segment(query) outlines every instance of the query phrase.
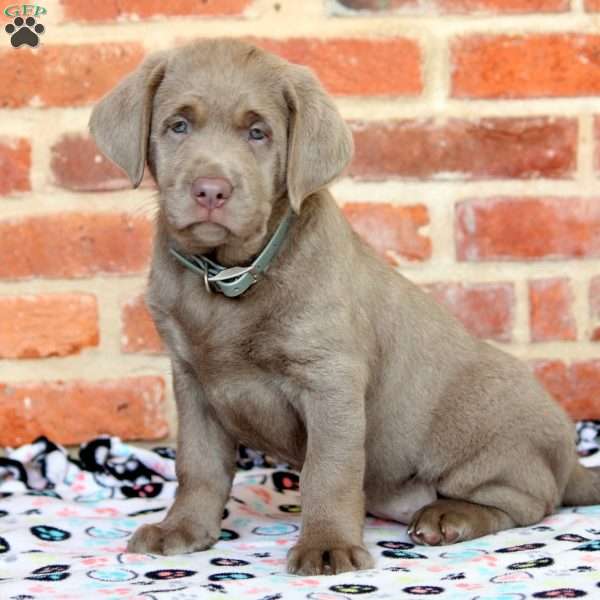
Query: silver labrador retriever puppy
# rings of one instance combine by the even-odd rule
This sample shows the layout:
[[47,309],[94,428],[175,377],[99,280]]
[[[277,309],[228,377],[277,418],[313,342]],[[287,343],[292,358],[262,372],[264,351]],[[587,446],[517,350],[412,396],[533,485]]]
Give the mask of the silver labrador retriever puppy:
[[135,187],[140,183],[146,163],[159,186],[160,202],[147,301],[171,359],[179,421],[177,468],[179,487],[175,502],[162,523],[140,527],[128,544],[131,551],[170,554],[206,549],[218,540],[222,514],[232,481],[237,442],[266,451],[301,469],[302,525],[300,538],[287,557],[290,573],[316,574],[370,568],[373,564],[362,538],[365,511],[410,524],[409,535],[418,544],[449,544],[512,527],[533,524],[562,504],[600,502],[600,475],[577,465],[572,424],[520,361],[473,337],[430,297],[377,258],[352,231],[326,187],[347,167],[352,155],[352,137],[334,105],[311,72],[242,42],[206,41],[151,56],[93,109],[90,128],[102,152],[126,171]]

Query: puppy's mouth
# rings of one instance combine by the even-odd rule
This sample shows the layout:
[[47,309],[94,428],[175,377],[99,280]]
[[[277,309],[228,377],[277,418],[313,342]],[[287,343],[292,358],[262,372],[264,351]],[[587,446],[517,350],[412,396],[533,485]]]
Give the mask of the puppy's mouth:
[[186,229],[199,236],[205,237],[203,236],[212,237],[222,235],[226,235],[229,231],[226,226],[216,222],[210,221],[201,221],[190,224]]
[[207,231],[218,230],[228,230],[230,229],[225,222],[214,219],[203,219],[201,220],[189,220],[182,224],[177,224],[174,228],[179,232],[184,233],[189,232],[196,233],[200,233],[205,230]]
[[231,199],[222,205],[210,208],[191,202],[180,194],[174,194],[167,198],[163,206],[166,222],[173,237],[186,252],[204,253],[209,250],[232,243],[238,243],[253,237],[264,216],[260,211],[251,212],[247,205],[252,203],[248,201],[244,202],[241,198]]
[[174,233],[182,238],[193,239],[199,242],[210,242],[228,239],[232,236],[237,237],[244,236],[246,227],[248,226],[247,217],[236,212],[239,207],[230,205],[230,202],[222,206],[209,209],[201,206],[193,205],[175,207],[171,206],[167,208],[167,219]]
[[227,229],[229,229],[228,224],[229,219],[228,219],[224,208],[207,209],[202,207],[194,207],[189,213],[182,218],[176,220],[175,226],[178,230],[183,231],[191,228],[195,228],[200,225],[212,225]]
[[200,243],[204,246],[215,247],[224,243],[229,237],[230,231],[225,225],[212,221],[198,221],[190,223],[185,227],[178,230],[179,234],[187,238]]

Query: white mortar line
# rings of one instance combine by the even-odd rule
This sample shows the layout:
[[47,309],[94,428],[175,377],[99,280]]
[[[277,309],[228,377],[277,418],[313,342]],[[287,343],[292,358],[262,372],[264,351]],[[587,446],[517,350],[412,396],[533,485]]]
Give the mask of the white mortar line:
[[513,314],[514,318],[513,333],[513,341],[517,344],[526,344],[530,342],[530,319],[529,312],[530,308],[528,283],[528,279],[513,279],[515,295],[515,305]]

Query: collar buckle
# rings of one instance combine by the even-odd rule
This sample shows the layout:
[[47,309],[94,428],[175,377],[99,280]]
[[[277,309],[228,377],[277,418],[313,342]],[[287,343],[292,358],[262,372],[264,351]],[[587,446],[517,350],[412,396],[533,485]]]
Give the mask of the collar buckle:
[[204,287],[208,293],[221,293],[227,297],[233,298],[241,295],[259,280],[259,276],[267,271],[272,261],[278,253],[285,240],[288,231],[295,216],[289,207],[287,213],[277,227],[274,233],[266,245],[250,266],[246,267],[237,266],[225,267],[202,255],[195,255],[187,256],[179,252],[173,247],[169,248],[170,253],[185,267],[199,275],[203,278]]

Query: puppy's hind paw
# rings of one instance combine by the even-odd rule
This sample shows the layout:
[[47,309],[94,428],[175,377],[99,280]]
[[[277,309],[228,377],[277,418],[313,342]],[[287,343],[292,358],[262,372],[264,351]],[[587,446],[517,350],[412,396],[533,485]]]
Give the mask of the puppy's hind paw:
[[438,500],[416,512],[408,529],[408,534],[415,544],[434,546],[452,544],[490,533],[486,530],[487,519],[485,517],[486,508],[472,503],[450,500]]

